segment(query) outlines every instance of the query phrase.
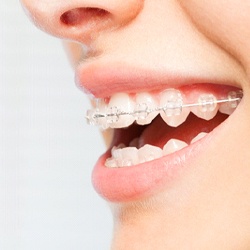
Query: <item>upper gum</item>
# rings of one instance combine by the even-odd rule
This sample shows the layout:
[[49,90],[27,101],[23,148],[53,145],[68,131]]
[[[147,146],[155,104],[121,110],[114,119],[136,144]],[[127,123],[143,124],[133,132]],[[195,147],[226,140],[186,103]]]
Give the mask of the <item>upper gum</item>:
[[[201,94],[213,94],[217,99],[221,99],[227,97],[228,93],[231,91],[238,90],[239,88],[227,85],[206,84],[194,84],[190,85],[186,85],[176,88],[171,87],[160,90],[149,91],[145,91],[134,93],[127,93],[134,102],[135,100],[135,96],[140,93],[146,93],[151,95],[155,100],[159,101],[160,97],[160,93],[170,89],[178,90],[181,92],[183,99],[184,103],[193,103],[197,102],[198,99]],[[115,94],[109,97],[103,98],[101,99],[104,100],[106,104],[108,104],[110,100],[116,93]]]

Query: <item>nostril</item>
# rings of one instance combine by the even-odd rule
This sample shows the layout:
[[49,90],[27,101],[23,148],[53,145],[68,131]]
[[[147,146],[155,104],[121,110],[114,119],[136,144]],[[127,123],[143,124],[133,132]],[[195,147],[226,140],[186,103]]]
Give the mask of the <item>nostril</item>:
[[94,22],[101,19],[109,19],[111,14],[107,11],[103,9],[97,8],[92,8],[88,7],[86,8],[78,8],[68,11],[61,15],[60,19],[63,24],[69,26],[76,26],[88,23],[88,22],[92,21]]

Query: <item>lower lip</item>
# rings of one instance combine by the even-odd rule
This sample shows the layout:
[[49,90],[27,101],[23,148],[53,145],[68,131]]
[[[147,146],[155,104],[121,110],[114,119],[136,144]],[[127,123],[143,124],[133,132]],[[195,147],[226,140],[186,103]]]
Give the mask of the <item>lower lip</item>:
[[108,168],[104,165],[107,158],[110,157],[110,149],[103,155],[99,159],[93,171],[92,178],[93,185],[97,192],[105,199],[111,202],[125,202],[137,200],[154,194],[158,190],[165,185],[168,184],[181,177],[180,170],[186,169],[194,163],[194,161],[202,157],[202,155],[206,153],[206,149],[213,143],[220,132],[226,127],[228,122],[235,115],[232,115],[202,139],[191,145],[181,150],[174,153],[149,162],[130,167],[120,168]]

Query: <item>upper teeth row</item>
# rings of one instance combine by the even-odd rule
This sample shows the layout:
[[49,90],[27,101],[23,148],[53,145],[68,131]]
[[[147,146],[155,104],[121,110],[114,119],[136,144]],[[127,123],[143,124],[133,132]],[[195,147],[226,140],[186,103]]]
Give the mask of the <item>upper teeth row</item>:
[[[227,97],[218,100],[213,94],[201,94],[196,102],[192,103],[184,103],[182,94],[179,90],[173,89],[167,89],[161,93],[161,97],[158,105],[149,93],[145,93],[137,94],[135,102],[131,100],[130,96],[125,93],[118,93],[111,97],[109,104],[105,103],[104,99],[98,99],[96,108],[88,110],[86,117],[88,124],[95,125],[103,129],[112,128],[126,127],[130,125],[135,121],[139,124],[148,124],[160,113],[163,119],[171,126],[177,126],[185,121],[190,111],[196,114],[197,116],[207,120],[212,118],[217,113],[218,109],[224,113],[231,114],[238,105],[243,96],[242,90],[229,92]],[[173,119],[173,117],[177,117],[180,119]]]

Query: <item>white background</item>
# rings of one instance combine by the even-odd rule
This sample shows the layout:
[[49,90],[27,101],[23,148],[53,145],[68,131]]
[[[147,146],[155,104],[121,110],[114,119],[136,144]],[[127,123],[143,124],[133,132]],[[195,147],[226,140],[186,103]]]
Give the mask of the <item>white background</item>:
[[0,250],[76,250],[80,249],[89,250],[102,250],[109,249],[112,227],[112,217],[107,204],[96,194],[91,185],[91,171],[98,156],[105,150],[97,129],[86,125],[84,117],[86,110],[89,106],[88,99],[74,86],[74,74],[70,67],[62,48],[60,41],[43,33],[32,25],[23,12],[18,1],[12,0],[1,0],[0,7]]

